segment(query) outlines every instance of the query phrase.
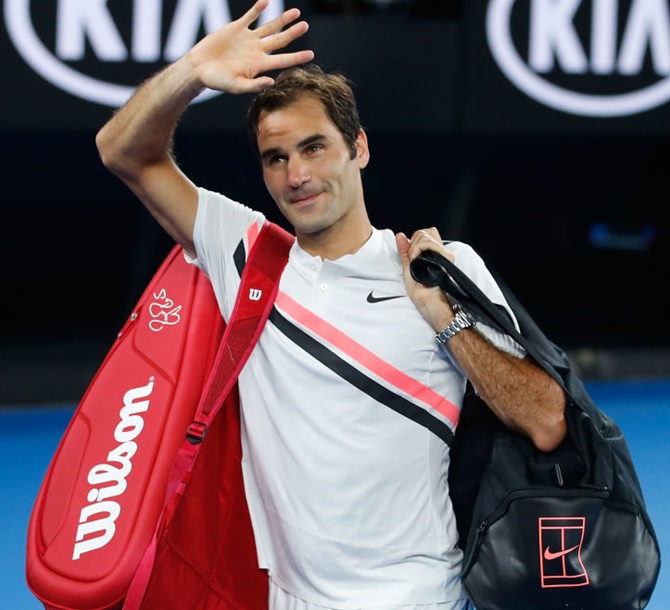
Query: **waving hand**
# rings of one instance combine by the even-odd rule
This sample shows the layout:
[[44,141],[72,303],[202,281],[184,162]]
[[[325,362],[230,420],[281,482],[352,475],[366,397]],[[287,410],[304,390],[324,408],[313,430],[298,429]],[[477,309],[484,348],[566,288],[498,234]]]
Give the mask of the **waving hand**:
[[269,4],[269,0],[258,0],[243,16],[211,34],[198,43],[188,54],[188,58],[202,86],[231,93],[245,93],[256,92],[272,84],[274,79],[262,73],[273,70],[282,69],[310,61],[314,55],[312,51],[306,50],[289,53],[275,53],[303,35],[308,29],[308,24],[304,21],[294,22],[301,14],[297,8],[289,9],[275,19],[254,29],[250,28]]

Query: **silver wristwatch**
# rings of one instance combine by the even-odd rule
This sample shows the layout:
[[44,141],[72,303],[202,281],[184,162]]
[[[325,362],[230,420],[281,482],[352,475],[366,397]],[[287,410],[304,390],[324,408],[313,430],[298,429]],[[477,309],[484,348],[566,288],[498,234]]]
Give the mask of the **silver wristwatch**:
[[440,332],[435,337],[438,342],[446,345],[447,341],[463,330],[475,326],[476,322],[472,316],[463,309],[461,305],[457,303],[453,307],[455,315],[454,319]]

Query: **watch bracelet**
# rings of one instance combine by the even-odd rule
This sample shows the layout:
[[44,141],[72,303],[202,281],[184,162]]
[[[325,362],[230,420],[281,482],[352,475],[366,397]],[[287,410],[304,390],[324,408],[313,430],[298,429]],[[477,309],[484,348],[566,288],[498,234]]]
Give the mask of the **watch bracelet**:
[[471,328],[475,325],[475,321],[470,315],[465,312],[460,304],[455,304],[453,307],[455,314],[454,319],[441,331],[435,335],[435,339],[439,343],[446,345],[448,341],[461,331],[467,328]]

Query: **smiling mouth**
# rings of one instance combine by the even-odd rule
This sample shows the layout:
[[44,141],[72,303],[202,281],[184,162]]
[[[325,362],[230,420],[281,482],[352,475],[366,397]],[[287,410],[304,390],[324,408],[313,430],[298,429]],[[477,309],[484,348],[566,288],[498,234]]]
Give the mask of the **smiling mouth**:
[[288,202],[293,205],[307,205],[313,202],[321,193],[317,193],[305,194],[304,193],[299,196],[293,196],[288,199]]

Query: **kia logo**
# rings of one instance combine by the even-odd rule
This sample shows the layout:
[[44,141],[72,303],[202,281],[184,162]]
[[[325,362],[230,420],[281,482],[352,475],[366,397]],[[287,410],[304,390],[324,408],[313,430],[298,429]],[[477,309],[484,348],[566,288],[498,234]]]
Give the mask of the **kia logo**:
[[[85,59],[88,66],[130,63],[149,64],[171,62],[177,59],[195,44],[203,31],[208,34],[231,21],[229,0],[177,0],[172,12],[168,11],[163,0],[136,0],[127,2],[127,17],[122,21],[130,27],[120,27],[106,0],[53,0],[50,4],[43,0],[32,11],[54,11],[55,19],[51,20],[54,29],[45,38],[55,41],[52,48],[44,43],[33,24],[30,0],[4,0],[4,15],[7,31],[16,49],[29,66],[43,78],[59,88],[75,96],[100,104],[116,108],[124,104],[136,89],[138,83],[117,83],[80,71],[75,67]],[[268,21],[278,16],[284,11],[283,0],[273,0],[263,14],[260,23]],[[196,99],[202,101],[219,94],[213,91],[206,91]],[[163,23],[168,12],[169,23]]]
[[[670,99],[670,12],[667,0],[588,0],[526,0],[522,3],[515,0],[490,0],[486,17],[487,40],[495,61],[508,79],[520,90],[540,103],[565,113],[594,117],[617,117],[636,114],[658,107]],[[588,77],[592,83],[611,81],[603,90],[612,91],[612,83],[630,82],[627,90],[610,93],[593,93],[593,88],[572,88],[564,83],[585,83]],[[528,9],[528,18],[521,28],[512,28],[515,6]],[[527,32],[527,41],[517,45],[513,39],[520,31]],[[579,17],[581,25],[590,20],[586,27],[578,28],[576,24]],[[522,57],[519,48],[527,49],[527,56]]]

